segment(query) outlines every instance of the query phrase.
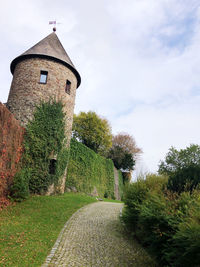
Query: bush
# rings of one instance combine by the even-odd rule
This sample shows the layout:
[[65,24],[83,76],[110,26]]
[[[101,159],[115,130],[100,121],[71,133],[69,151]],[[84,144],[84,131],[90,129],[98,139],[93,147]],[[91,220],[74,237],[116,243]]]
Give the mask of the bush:
[[136,230],[136,234],[139,239],[143,245],[147,246],[152,253],[155,254],[162,264],[167,264],[163,257],[163,250],[166,246],[170,246],[170,241],[171,237],[175,234],[179,221],[179,219],[174,213],[170,213],[170,209],[168,209],[167,200],[162,196],[156,194],[152,194],[141,204],[139,218],[138,222],[138,226]]
[[138,180],[136,183],[128,184],[125,186],[124,195],[124,202],[126,206],[126,207],[123,211],[123,219],[127,226],[131,231],[135,231],[137,227],[140,211],[142,202],[145,200],[148,190],[148,189],[144,181],[145,180]]
[[17,201],[21,201],[25,199],[29,196],[29,187],[30,173],[30,169],[26,168],[28,169],[22,169],[16,174],[14,178],[13,185],[11,188],[10,194],[11,194],[13,198]]
[[165,189],[167,185],[168,181],[168,177],[165,175],[159,175],[148,173],[150,174],[147,174],[145,179],[145,183],[149,191],[154,192],[159,192]]
[[134,233],[140,242],[152,253],[156,256],[159,263],[163,266],[198,266],[200,259],[200,205],[200,199],[199,197],[200,191],[194,190],[191,192],[183,192],[179,194],[166,189],[167,179],[168,178],[155,175],[148,175],[146,179],[140,179],[136,182],[126,187],[124,195],[125,208],[123,212],[123,219],[129,230]]
[[171,254],[168,255],[170,255],[169,260],[171,262],[176,266],[199,266],[200,260],[200,253],[199,255],[200,247],[200,227],[199,222],[196,221],[191,219],[189,222],[185,222],[180,225],[179,229],[173,238],[172,249],[170,250]]
[[172,173],[169,177],[168,185],[167,186],[169,190],[180,193],[184,191],[189,191],[191,192],[199,185],[200,181],[200,167],[199,165],[195,166],[196,165],[192,165],[186,168],[180,169],[179,169],[174,173]]
[[168,262],[174,266],[199,266],[200,258],[200,253],[199,255],[200,247],[200,206],[199,191],[195,191],[192,195],[188,194],[183,194],[181,198],[182,198],[180,202],[183,210],[182,211],[185,216],[184,220],[179,224],[178,229],[174,236],[172,238],[171,247],[165,250],[165,256]]

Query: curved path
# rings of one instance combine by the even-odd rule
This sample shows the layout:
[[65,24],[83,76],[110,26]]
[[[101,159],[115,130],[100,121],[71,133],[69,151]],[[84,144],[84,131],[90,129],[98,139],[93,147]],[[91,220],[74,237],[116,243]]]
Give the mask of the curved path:
[[135,241],[130,241],[124,231],[119,219],[120,211],[124,205],[120,203],[102,202],[98,202],[86,206],[77,211],[69,220],[65,225],[56,242],[51,252],[43,266],[64,266],[71,267],[69,266],[82,267],[101,267],[111,266],[116,267],[137,266],[155,266],[150,258]]

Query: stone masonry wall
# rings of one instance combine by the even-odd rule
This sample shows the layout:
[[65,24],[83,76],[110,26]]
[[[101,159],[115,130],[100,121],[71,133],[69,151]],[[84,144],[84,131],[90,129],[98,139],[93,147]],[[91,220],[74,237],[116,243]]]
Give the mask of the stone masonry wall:
[[[16,66],[7,103],[8,108],[21,123],[22,126],[25,126],[30,119],[31,121],[36,104],[39,104],[41,100],[48,101],[49,98],[56,98],[56,100],[62,100],[64,107],[64,111],[66,114],[66,128],[65,128],[67,140],[69,145],[70,141],[73,118],[75,99],[77,85],[77,81],[75,76],[72,71],[62,64],[52,60],[36,58],[32,58],[30,59],[26,59],[18,63]],[[40,83],[40,70],[48,71],[47,83],[45,84]],[[70,95],[65,92],[66,80],[69,80],[71,83],[71,91]]]
[[120,194],[119,191],[119,176],[118,171],[114,166],[114,195],[116,200],[121,200]]

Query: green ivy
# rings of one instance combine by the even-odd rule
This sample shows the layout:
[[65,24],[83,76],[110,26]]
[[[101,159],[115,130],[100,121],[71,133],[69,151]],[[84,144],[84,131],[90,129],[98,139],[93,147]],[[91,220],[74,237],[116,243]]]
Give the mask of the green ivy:
[[[21,191],[21,198],[28,197],[29,193],[40,194],[45,193],[50,185],[53,184],[57,185],[66,168],[68,160],[68,149],[66,148],[66,144],[64,128],[65,128],[63,108],[63,104],[54,100],[50,100],[49,102],[42,102],[36,109],[33,120],[28,123],[26,130],[24,141],[24,147],[25,151],[22,160],[22,167],[20,171],[14,179],[14,183],[11,191],[11,195],[20,199],[20,189]],[[50,172],[50,163],[53,157],[55,160],[55,164],[53,173]]]
[[70,188],[71,187],[75,187],[78,191],[88,193],[92,193],[96,187],[99,197],[104,197],[105,193],[109,197],[114,198],[114,166],[112,160],[103,157],[97,154],[93,151],[81,143],[72,138],[70,149],[70,156],[67,173],[66,187]]

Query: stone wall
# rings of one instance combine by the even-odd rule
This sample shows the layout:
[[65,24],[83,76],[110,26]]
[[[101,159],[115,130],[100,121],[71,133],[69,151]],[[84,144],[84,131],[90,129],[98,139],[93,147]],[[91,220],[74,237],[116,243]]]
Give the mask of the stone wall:
[[119,190],[119,176],[118,171],[114,166],[114,195],[116,200],[121,200],[121,198]]
[[0,102],[0,209],[6,202],[6,196],[8,195],[10,186],[12,184],[13,180],[15,174],[19,168],[19,161],[22,154],[22,149],[23,151],[22,145],[24,132],[24,128],[20,126],[20,123],[16,120],[11,112]]
[[[17,64],[14,72],[13,79],[11,86],[10,92],[7,103],[8,108],[21,123],[22,126],[25,126],[30,119],[31,121],[35,106],[35,105],[40,103],[41,100],[48,101],[49,98],[54,98],[58,100],[62,100],[64,107],[64,111],[66,114],[66,136],[68,140],[68,146],[70,141],[73,117],[74,108],[76,91],[77,85],[77,79],[72,71],[62,64],[52,60],[37,58],[30,58],[22,61]],[[40,83],[40,70],[48,71],[47,83],[45,84]],[[69,80],[71,83],[71,91],[70,95],[65,92],[66,80]]]

